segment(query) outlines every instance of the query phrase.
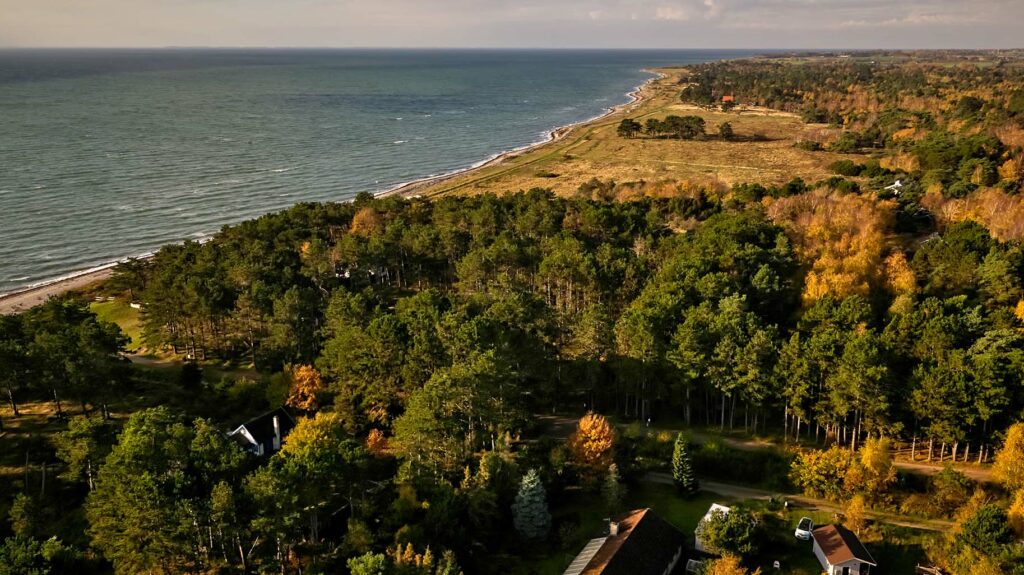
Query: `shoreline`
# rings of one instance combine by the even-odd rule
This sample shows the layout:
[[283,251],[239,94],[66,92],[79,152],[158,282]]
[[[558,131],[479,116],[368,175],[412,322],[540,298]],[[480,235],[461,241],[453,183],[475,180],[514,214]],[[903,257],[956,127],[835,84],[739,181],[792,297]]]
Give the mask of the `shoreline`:
[[655,69],[643,69],[643,71],[653,75],[626,94],[628,101],[605,109],[602,113],[594,117],[551,129],[544,133],[544,138],[536,142],[498,153],[487,159],[467,167],[435,176],[430,176],[403,183],[375,194],[375,197],[387,197],[395,195],[410,197],[417,197],[417,192],[440,183],[497,165],[523,154],[562,140],[576,129],[605,119],[610,116],[643,103],[645,89],[667,75]]
[[18,291],[0,295],[0,315],[7,315],[20,313],[45,302],[52,297],[72,291],[80,290],[107,279],[112,276],[115,263],[101,266],[77,273],[73,273],[60,278]]
[[[605,119],[617,113],[643,104],[646,89],[667,75],[655,69],[642,69],[652,76],[626,94],[628,101],[609,107],[594,117],[554,128],[545,132],[542,140],[496,154],[471,166],[435,176],[430,176],[402,183],[374,194],[378,198],[400,195],[407,197],[417,197],[419,190],[499,164],[523,154],[562,140],[576,129]],[[0,294],[0,315],[19,313],[43,303],[51,297],[86,288],[109,278],[117,264],[133,257],[129,256],[84,270],[70,272],[62,276],[7,293]],[[140,259],[149,259],[154,255],[150,253],[134,257]]]

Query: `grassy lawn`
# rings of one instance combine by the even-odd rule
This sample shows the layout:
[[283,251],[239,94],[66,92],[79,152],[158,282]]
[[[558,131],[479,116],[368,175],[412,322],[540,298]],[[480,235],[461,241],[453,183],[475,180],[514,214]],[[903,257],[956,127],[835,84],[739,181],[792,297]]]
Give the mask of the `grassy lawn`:
[[[618,182],[653,182],[676,181],[704,185],[723,184],[727,186],[740,182],[783,183],[797,176],[813,182],[829,176],[828,164],[847,156],[826,152],[811,152],[795,148],[794,143],[808,138],[810,133],[829,132],[827,126],[805,124],[797,115],[758,109],[728,112],[710,111],[680,102],[678,80],[684,72],[678,68],[660,69],[666,76],[645,87],[645,99],[601,120],[575,128],[562,139],[514,156],[497,164],[408,192],[429,196],[447,194],[505,193],[537,187],[550,188],[560,195],[573,194],[582,183],[595,177]],[[695,115],[704,118],[708,134],[715,134],[719,125],[729,121],[738,138],[731,142],[714,138],[692,141],[645,137],[625,138],[618,136],[616,129],[621,120],[628,117],[643,122],[650,118],[662,119],[669,115]],[[764,137],[759,141],[750,141],[756,134]]]
[[139,310],[130,307],[128,302],[119,299],[114,301],[94,302],[90,304],[90,308],[100,320],[117,324],[126,335],[130,337],[131,341],[128,345],[128,349],[139,349],[142,345],[142,324]]

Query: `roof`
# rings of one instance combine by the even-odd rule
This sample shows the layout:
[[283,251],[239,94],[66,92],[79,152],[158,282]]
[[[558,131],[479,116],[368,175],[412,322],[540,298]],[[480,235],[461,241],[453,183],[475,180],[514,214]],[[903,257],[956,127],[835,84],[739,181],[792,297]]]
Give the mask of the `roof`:
[[854,533],[840,525],[829,525],[813,529],[812,536],[830,565],[838,565],[854,559],[877,567],[876,562]]
[[724,95],[722,98],[722,102],[734,102],[736,98],[732,95]]
[[271,439],[274,435],[274,427],[273,420],[276,415],[278,418],[282,437],[295,427],[295,420],[283,407],[279,407],[273,410],[256,417],[242,424],[236,429],[229,433],[230,437],[238,434],[245,430],[248,436],[258,443],[262,443]]
[[590,540],[584,548],[576,557],[566,570],[563,575],[580,575],[592,559],[601,548],[608,537],[601,537]]
[[[662,575],[684,543],[684,535],[649,509],[638,509],[615,518],[619,526],[617,535],[594,540],[589,543],[565,573],[567,575]],[[581,567],[577,564],[584,559],[587,553],[591,558]],[[593,550],[598,541],[601,545]]]
[[716,511],[721,511],[723,515],[728,515],[731,510],[731,508],[715,503],[713,503],[703,517],[700,522],[710,519]]

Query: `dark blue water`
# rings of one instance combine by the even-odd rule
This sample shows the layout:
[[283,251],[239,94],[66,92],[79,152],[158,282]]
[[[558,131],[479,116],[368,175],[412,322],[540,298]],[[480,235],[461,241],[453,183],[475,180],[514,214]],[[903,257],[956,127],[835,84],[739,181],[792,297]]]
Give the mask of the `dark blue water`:
[[207,236],[223,226],[305,201],[341,201],[363,191],[378,192],[407,181],[466,168],[497,153],[536,142],[555,127],[585,120],[627,100],[627,93],[651,76],[643,68],[744,56],[734,51],[556,51],[230,50],[96,51],[0,51],[0,294],[128,256],[150,252],[162,244]]

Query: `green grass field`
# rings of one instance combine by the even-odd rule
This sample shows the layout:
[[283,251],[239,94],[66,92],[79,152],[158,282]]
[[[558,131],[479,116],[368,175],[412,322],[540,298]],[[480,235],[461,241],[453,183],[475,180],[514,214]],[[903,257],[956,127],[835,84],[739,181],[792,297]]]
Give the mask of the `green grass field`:
[[142,327],[140,311],[129,306],[128,302],[119,299],[114,301],[96,302],[90,304],[90,308],[100,320],[116,323],[131,340],[128,346],[129,349],[139,349],[142,345]]

